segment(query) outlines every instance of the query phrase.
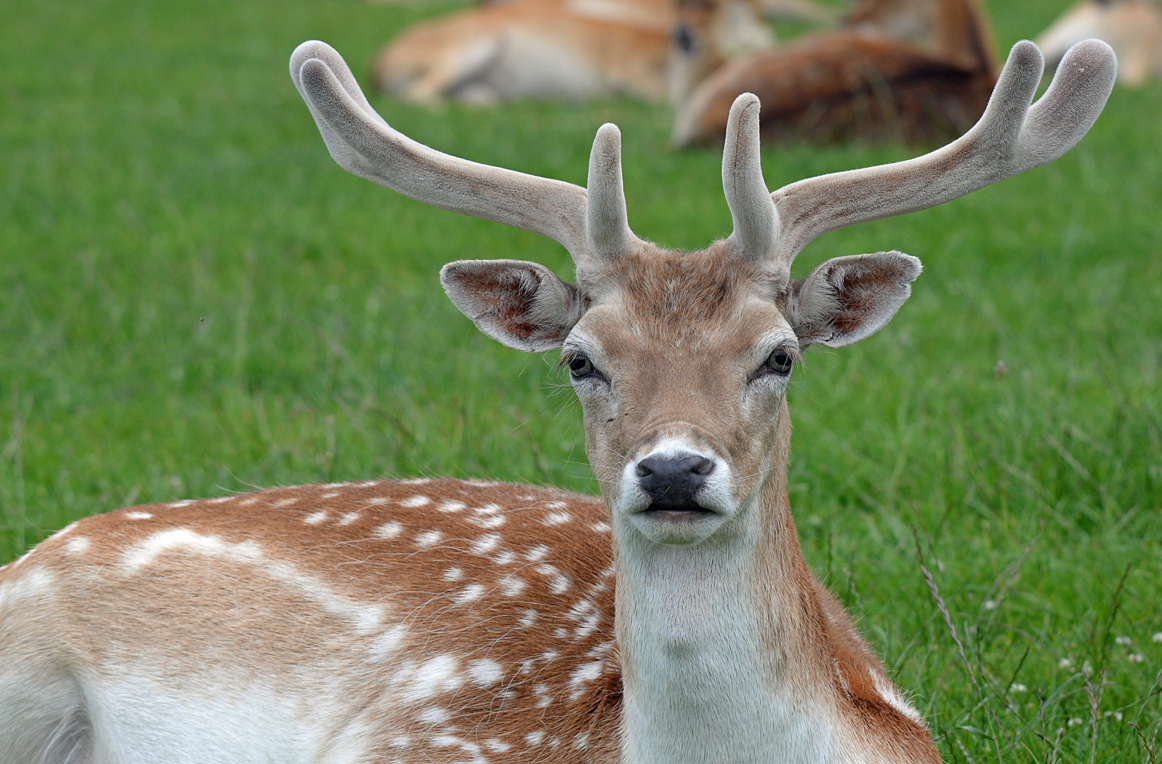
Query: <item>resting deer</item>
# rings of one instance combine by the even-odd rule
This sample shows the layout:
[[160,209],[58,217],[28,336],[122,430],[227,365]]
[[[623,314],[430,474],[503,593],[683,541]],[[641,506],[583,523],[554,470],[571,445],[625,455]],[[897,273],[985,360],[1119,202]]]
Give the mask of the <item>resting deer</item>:
[[960,133],[981,116],[997,79],[991,49],[991,33],[983,10],[975,0],[865,0],[857,4],[841,30],[804,36],[786,45],[733,59],[701,81],[677,110],[673,136],[676,146],[721,140],[726,126],[724,115],[733,99],[743,92],[757,93],[764,105],[763,130],[767,135],[819,141],[896,138],[909,142],[934,143]]
[[[417,102],[430,103],[452,100],[489,104],[526,98],[578,100],[617,94],[632,95],[656,101],[664,100],[671,91],[669,69],[677,0],[510,0],[464,10],[412,26],[382,48],[368,67],[374,88]],[[721,63],[725,56],[755,50],[773,43],[769,28],[759,20],[752,0],[715,0],[708,2],[704,28],[709,44],[699,51],[699,62],[688,67],[703,72]]]
[[1156,77],[1162,77],[1162,4],[1156,0],[1081,0],[1066,11],[1035,39],[1042,49],[1050,67],[1054,67],[1068,49],[1082,39],[1093,38],[1101,39],[1111,45],[1119,60],[1118,83],[1131,88],[1137,88]]
[[621,180],[619,131],[610,124],[596,132],[586,188],[446,156],[393,130],[369,105],[338,53],[321,42],[300,45],[290,69],[333,157],[348,170],[425,203],[542,233],[565,246],[577,265],[577,284],[564,283],[542,264],[509,260],[453,262],[440,272],[448,296],[486,334],[519,351],[559,350],[582,406],[588,455],[603,498],[523,485],[431,479],[303,486],[121,510],[72,524],[0,571],[0,760],[6,762],[623,762],[630,764],[937,762],[939,756],[916,710],[892,683],[839,604],[809,571],[798,544],[785,483],[791,429],[785,393],[798,358],[810,345],[845,346],[884,326],[908,296],[921,263],[897,251],[835,258],[793,281],[791,263],[807,242],[830,230],[939,204],[1054,159],[1074,145],[1095,121],[1112,87],[1116,63],[1107,45],[1091,40],[1069,52],[1045,96],[1029,107],[1043,69],[1039,51],[1028,41],[1015,45],[983,120],[955,143],[910,161],[802,180],[769,193],[759,167],[758,100],[745,94],[731,108],[722,179],[735,230],[701,252],[668,251],[636,237],[628,226]]

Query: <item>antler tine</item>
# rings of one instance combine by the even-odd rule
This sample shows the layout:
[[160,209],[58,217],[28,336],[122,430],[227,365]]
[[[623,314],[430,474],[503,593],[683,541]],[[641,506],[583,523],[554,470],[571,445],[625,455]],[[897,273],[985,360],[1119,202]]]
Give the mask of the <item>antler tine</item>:
[[733,231],[728,241],[739,254],[758,260],[765,260],[773,254],[776,239],[778,219],[773,201],[762,175],[759,130],[759,100],[754,94],[744,93],[737,97],[732,105],[727,124],[722,170],[724,192],[733,220]]
[[598,262],[612,259],[626,251],[638,240],[628,226],[621,165],[620,132],[616,125],[607,122],[598,131],[591,151],[587,183],[588,190],[587,211],[587,244],[589,251]]
[[1008,177],[1052,161],[1073,147],[1096,121],[1112,89],[1117,67],[1115,54],[1105,42],[1088,39],[1074,46],[1064,57],[1047,92],[1030,109],[1029,105],[1041,77],[1044,60],[1035,44],[1022,40],[1013,47],[983,116],[965,135],[947,146],[920,157],[888,165],[826,175],[790,184],[772,193],[781,229],[773,260],[788,273],[793,259],[808,243],[823,233],[850,225],[936,206]]
[[576,185],[482,164],[444,154],[419,143],[394,130],[371,107],[343,59],[334,49],[318,40],[303,43],[293,52],[290,65],[292,79],[311,111],[331,155],[346,170],[423,203],[521,228],[550,237],[564,246],[579,264],[590,258],[586,238],[586,190]]

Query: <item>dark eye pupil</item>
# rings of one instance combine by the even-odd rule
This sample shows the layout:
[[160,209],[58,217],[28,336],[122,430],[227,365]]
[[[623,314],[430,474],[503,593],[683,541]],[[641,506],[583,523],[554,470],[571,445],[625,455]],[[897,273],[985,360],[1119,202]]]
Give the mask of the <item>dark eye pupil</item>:
[[770,356],[767,363],[770,368],[777,373],[782,374],[789,374],[793,366],[793,359],[789,354],[781,350],[776,350]]
[[592,371],[592,365],[588,358],[582,356],[578,356],[568,360],[568,365],[573,376],[584,376]]

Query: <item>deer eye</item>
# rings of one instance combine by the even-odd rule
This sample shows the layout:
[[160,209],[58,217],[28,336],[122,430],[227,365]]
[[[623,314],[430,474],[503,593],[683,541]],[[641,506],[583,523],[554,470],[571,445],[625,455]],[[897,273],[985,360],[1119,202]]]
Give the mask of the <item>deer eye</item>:
[[789,353],[782,349],[777,349],[771,353],[765,362],[762,370],[782,376],[790,375],[794,362],[793,356]]
[[594,373],[594,368],[591,362],[586,356],[578,354],[571,357],[566,361],[569,368],[570,374],[575,379],[582,378]]

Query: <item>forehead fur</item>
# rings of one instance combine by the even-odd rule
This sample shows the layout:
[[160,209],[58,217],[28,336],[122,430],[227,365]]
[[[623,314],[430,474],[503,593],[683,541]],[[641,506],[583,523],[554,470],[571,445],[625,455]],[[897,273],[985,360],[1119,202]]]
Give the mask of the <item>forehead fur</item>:
[[[597,291],[617,294],[619,307],[636,331],[651,337],[672,339],[695,338],[704,335],[707,326],[723,325],[718,319],[733,315],[742,303],[757,299],[773,304],[777,295],[775,282],[753,262],[738,256],[723,242],[717,242],[704,251],[666,250],[652,246],[642,247],[610,264],[604,273]],[[598,296],[597,303],[606,301]]]

